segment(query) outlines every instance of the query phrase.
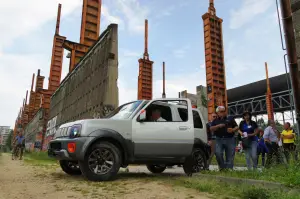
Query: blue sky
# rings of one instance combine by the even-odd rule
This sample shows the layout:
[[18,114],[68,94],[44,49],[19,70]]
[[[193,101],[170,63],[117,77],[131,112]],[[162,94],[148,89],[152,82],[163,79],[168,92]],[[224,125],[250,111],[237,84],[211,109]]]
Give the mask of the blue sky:
[[[196,85],[205,85],[204,44],[202,15],[207,11],[209,0],[102,0],[101,33],[109,23],[119,23],[119,97],[120,104],[137,98],[138,59],[143,56],[144,42],[144,19],[149,19],[149,52],[150,58],[154,63],[154,97],[160,97],[162,90],[162,62],[166,61],[166,91],[167,97],[176,97],[178,92],[186,89],[191,93],[195,93]],[[0,14],[0,27],[5,27],[0,34],[1,41],[0,46],[0,125],[13,125],[27,89],[30,89],[32,73],[36,73],[39,68],[45,77],[44,87],[47,88],[53,37],[55,26],[58,1],[62,3],[62,14],[60,34],[74,41],[79,42],[82,0],[28,0],[24,3],[17,0],[1,3]],[[215,0],[215,6],[219,17],[223,18],[223,29],[225,52],[225,61],[227,81],[227,88],[235,87],[265,78],[264,61],[268,61],[270,77],[284,73],[283,54],[281,47],[279,31],[276,13],[276,6],[274,0]],[[63,77],[68,72],[68,59],[64,58]]]

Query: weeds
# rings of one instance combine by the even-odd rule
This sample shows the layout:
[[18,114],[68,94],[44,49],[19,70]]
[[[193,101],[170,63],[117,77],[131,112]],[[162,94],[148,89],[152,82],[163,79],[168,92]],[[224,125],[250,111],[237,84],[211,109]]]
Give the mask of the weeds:
[[47,153],[45,152],[26,152],[24,155],[24,161],[27,163],[34,164],[32,165],[38,166],[42,166],[53,165],[57,164],[57,160],[49,158]]
[[206,174],[225,176],[232,177],[251,179],[262,180],[275,182],[279,182],[289,187],[293,187],[300,188],[300,169],[299,171],[300,166],[299,163],[297,164],[293,164],[288,167],[286,167],[283,165],[278,165],[275,167],[268,169],[264,169],[261,171],[225,171],[223,172],[213,171],[203,172]]
[[232,184],[222,182],[215,180],[208,180],[196,178],[179,178],[168,182],[178,186],[182,186],[188,188],[194,189],[200,192],[204,192],[212,194],[217,196],[221,198],[228,198],[253,199],[295,199],[300,197],[296,194],[274,190],[269,190],[264,188],[247,185],[241,185],[237,186]]

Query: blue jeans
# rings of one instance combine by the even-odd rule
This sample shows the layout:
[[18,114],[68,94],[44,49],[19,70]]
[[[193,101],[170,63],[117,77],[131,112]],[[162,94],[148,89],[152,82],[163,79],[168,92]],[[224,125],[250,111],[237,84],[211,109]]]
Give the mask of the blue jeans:
[[[216,141],[216,158],[220,169],[233,169],[234,160],[235,146],[236,145],[234,137],[230,138],[218,138],[217,136]],[[226,157],[224,162],[224,150],[225,152],[225,157]]]
[[257,143],[258,145],[257,141],[251,141],[251,143],[249,147],[250,148],[245,149],[245,154],[247,167],[249,171],[252,167],[255,169],[257,168],[257,158],[258,160],[257,153]]

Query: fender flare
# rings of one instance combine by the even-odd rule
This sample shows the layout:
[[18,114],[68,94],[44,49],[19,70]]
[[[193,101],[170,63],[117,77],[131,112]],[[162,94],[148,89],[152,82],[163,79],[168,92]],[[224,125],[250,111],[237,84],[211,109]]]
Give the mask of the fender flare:
[[80,153],[80,159],[82,159],[83,160],[85,156],[87,151],[92,145],[101,140],[106,140],[116,142],[113,144],[117,144],[117,147],[120,148],[120,151],[122,155],[122,163],[127,162],[129,155],[130,157],[131,149],[129,141],[129,140],[124,139],[124,137],[119,133],[118,132],[111,129],[99,129],[92,132],[88,135],[89,138],[87,142],[84,144]]

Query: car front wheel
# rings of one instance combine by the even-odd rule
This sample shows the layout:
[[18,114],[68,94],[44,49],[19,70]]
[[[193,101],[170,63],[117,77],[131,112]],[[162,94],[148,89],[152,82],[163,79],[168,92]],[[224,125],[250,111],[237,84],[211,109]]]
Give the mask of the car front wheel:
[[70,175],[80,175],[82,174],[77,161],[70,161],[64,160],[60,160],[59,162],[61,167],[64,172]]
[[197,173],[206,169],[208,165],[207,166],[207,162],[205,154],[202,149],[198,148],[195,148],[192,153],[192,155],[187,158],[183,166],[184,171],[187,175],[191,176],[193,173]]
[[116,146],[111,143],[107,142],[101,142],[91,146],[93,147],[89,150],[88,150],[83,161],[79,161],[80,168],[83,174],[88,180],[95,181],[107,181],[112,180],[116,177],[121,165],[121,155],[120,151]]
[[167,166],[159,165],[147,165],[147,169],[151,172],[154,173],[161,173],[165,171],[166,167]]

